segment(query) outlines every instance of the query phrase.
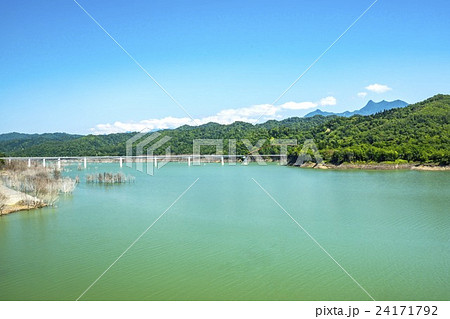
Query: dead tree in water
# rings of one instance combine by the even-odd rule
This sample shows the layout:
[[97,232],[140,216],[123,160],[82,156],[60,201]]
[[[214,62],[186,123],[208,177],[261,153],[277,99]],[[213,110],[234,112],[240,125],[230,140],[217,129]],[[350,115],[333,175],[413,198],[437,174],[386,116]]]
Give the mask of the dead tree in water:
[[86,175],[86,182],[88,183],[109,184],[118,184],[130,182],[134,181],[134,177],[130,175],[127,176],[121,173],[115,173],[117,174],[104,172],[105,173],[94,174],[90,174]]
[[0,216],[3,215],[3,211],[7,205],[7,198],[8,200],[7,196],[1,193],[0,194]]

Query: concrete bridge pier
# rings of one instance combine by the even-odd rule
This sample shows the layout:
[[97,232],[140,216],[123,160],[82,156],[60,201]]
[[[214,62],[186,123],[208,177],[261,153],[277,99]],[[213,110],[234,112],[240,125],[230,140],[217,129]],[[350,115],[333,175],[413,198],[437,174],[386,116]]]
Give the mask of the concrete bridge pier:
[[123,158],[121,157],[119,158],[120,168],[124,167],[123,166]]
[[188,166],[191,166],[191,159],[192,158],[188,157]]
[[28,168],[32,167],[31,166],[31,160],[29,157],[28,162]]
[[84,169],[88,168],[87,167],[87,159],[88,158],[84,157]]
[[222,155],[221,160],[221,165],[224,166],[224,158]]
[[154,167],[157,168],[157,159],[155,156],[154,161]]
[[43,166],[45,169],[46,165],[46,160],[44,157],[43,162]]
[[59,157],[57,163],[57,167],[60,171],[61,167],[61,160]]

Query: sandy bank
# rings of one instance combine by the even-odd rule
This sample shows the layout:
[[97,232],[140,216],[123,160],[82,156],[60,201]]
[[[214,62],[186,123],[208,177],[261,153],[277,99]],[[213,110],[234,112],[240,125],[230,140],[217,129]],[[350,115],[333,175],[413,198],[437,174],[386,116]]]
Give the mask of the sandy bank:
[[[45,206],[42,201],[37,198],[15,190],[9,188],[1,184],[0,185],[0,194],[2,194],[7,198],[4,202],[5,206],[2,211],[2,215],[4,215],[18,211],[27,210],[35,208],[39,208]],[[35,203],[32,205],[26,205],[27,201],[29,203]]]

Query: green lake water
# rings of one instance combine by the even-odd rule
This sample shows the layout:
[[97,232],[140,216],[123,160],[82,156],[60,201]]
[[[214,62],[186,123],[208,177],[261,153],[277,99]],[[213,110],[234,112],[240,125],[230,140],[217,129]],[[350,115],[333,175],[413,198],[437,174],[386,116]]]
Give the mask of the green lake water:
[[[363,287],[377,300],[450,300],[450,172],[386,171],[327,171],[268,165],[231,166],[216,164],[188,167],[186,163],[170,163],[150,176],[130,168],[119,169],[118,164],[88,164],[88,171],[77,171],[75,165],[66,175],[80,175],[81,181],[73,195],[60,198],[58,207],[16,213],[0,218],[0,300],[76,300],[127,248],[149,226],[198,178],[197,183],[167,211],[147,233],[82,296],[81,300],[370,300],[368,295],[255,183],[253,178],[272,195],[289,214]],[[112,186],[87,185],[84,181],[84,173],[120,171],[137,177],[134,183]]]

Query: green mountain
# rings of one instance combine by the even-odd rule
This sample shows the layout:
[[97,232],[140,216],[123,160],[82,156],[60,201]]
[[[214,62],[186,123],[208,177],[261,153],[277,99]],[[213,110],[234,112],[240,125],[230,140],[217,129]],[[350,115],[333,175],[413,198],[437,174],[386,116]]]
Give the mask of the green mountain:
[[[248,139],[254,146],[259,139],[267,139],[258,152],[262,154],[279,154],[278,147],[270,145],[271,139],[294,138],[301,144],[307,139],[313,139],[326,161],[337,164],[351,161],[378,162],[399,160],[450,164],[450,95],[437,95],[422,102],[400,108],[396,108],[367,116],[355,115],[351,117],[329,116],[317,116],[305,118],[294,117],[279,121],[273,120],[257,125],[241,122],[225,125],[210,123],[199,126],[183,126],[176,129],[158,131],[163,136],[168,136],[172,139],[154,153],[164,155],[166,147],[170,146],[173,154],[191,154],[193,139],[224,139],[224,153],[227,154],[229,140],[237,139],[236,154],[246,154],[250,153],[241,139]],[[125,155],[126,143],[135,133],[123,133],[117,134],[80,136],[57,133],[29,136],[18,135],[13,139],[0,134],[0,151],[10,156],[80,156]],[[212,147],[202,147],[202,154],[210,154],[216,150]],[[301,146],[290,148],[290,155],[294,156],[300,152]]]
[[[125,152],[125,142],[136,133],[122,133],[122,134],[96,135],[81,136],[81,135],[68,135],[62,140],[56,138],[43,141],[38,138],[31,137],[26,140],[14,140],[6,142],[0,142],[0,151],[10,156],[30,156],[35,157],[46,156],[50,157],[59,156],[63,157],[72,156],[94,156],[117,155],[123,155]],[[11,147],[17,145],[16,149]]]
[[335,117],[323,125],[315,128],[314,133],[318,146],[328,161],[335,163],[354,161],[373,161],[377,162],[401,160],[427,162],[434,162],[448,165],[450,161],[450,95],[437,95],[429,99],[403,108],[394,109],[368,116],[354,116],[349,118]]
[[34,134],[26,134],[14,132],[12,133],[0,134],[0,152],[11,155],[27,150],[33,147],[38,147],[44,144],[53,142],[60,143],[80,138],[83,135],[73,135],[65,133],[56,133]]

